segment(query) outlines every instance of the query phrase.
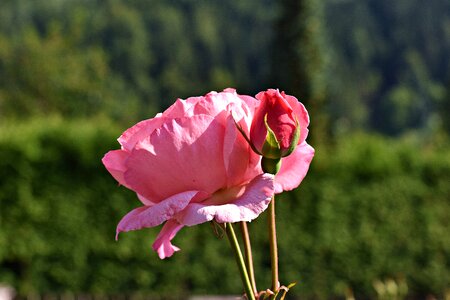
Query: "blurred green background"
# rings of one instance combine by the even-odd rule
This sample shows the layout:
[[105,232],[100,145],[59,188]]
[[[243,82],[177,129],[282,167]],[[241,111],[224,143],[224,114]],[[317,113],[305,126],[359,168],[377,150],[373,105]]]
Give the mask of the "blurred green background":
[[[296,191],[281,196],[277,204],[281,279],[283,284],[299,282],[290,294],[291,299],[402,299],[449,298],[450,292],[450,2],[446,0],[296,0],[171,0],[96,0],[1,0],[0,5],[0,284],[14,287],[21,298],[41,295],[79,295],[143,297],[182,299],[189,295],[236,294],[242,289],[227,241],[215,238],[208,224],[183,229],[173,242],[183,250],[170,258],[161,262],[150,248],[159,228],[122,234],[118,243],[114,241],[115,226],[124,214],[140,204],[135,194],[118,185],[101,164],[101,158],[108,150],[118,148],[117,138],[124,129],[168,107],[176,99],[234,87],[242,94],[252,95],[273,86],[299,98],[308,108],[312,121],[309,141],[317,150],[307,178]],[[268,288],[270,281],[266,216],[250,223],[259,289]]]

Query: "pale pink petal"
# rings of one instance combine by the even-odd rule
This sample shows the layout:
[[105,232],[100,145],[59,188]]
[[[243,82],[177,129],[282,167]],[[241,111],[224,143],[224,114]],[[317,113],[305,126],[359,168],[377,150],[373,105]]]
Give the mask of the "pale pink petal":
[[227,179],[223,159],[224,126],[211,117],[204,115],[192,116],[194,117],[176,119],[166,123],[152,134],[151,138],[141,142],[130,155],[126,162],[127,170],[124,175],[124,179],[132,189],[146,198],[154,202],[158,202],[174,194],[189,190],[201,190],[212,194],[219,189],[225,187]]
[[175,237],[176,233],[184,226],[173,220],[168,220],[164,225],[152,246],[153,250],[157,252],[160,259],[163,259],[172,256],[174,252],[181,250],[170,242]]
[[[250,105],[248,105],[244,102],[241,101],[237,103],[232,103],[228,104],[226,110],[231,115],[234,120],[242,129],[249,138],[250,134],[250,127],[254,116],[254,112],[256,105],[259,101],[248,96],[246,97],[253,99],[253,102],[249,100]],[[239,98],[243,98],[243,96],[238,95]]]
[[236,89],[234,88],[226,88],[222,91],[224,92],[231,93],[236,93]]
[[152,206],[157,204],[143,196],[138,193],[137,194],[138,199],[145,205],[148,206]]
[[236,89],[232,88],[225,88],[221,94],[229,93],[230,94],[234,97],[236,97],[240,99],[240,101],[232,101],[237,104],[241,103],[241,101],[245,103],[246,107],[247,106],[253,111],[255,107],[259,104],[259,101],[257,100],[253,97],[247,95],[243,95],[237,94]]
[[160,127],[166,119],[159,114],[154,117],[154,118],[142,121],[133,126],[125,131],[118,139],[119,143],[121,144],[122,148],[128,150],[126,151],[131,151],[136,144],[140,141],[146,138],[151,135],[151,134],[155,129]]
[[[244,117],[248,117],[253,114],[254,107],[257,105],[257,100],[251,97],[238,95],[234,89],[229,88],[220,93],[210,92],[199,100],[195,97],[189,98],[186,101],[193,99],[196,100],[193,111],[194,114],[206,114],[215,117],[220,117],[223,112],[227,112],[226,116],[231,113],[234,115],[236,120],[239,121]],[[252,123],[250,119],[249,124]]]
[[268,110],[268,101],[260,101],[260,105],[255,111],[251,125],[250,132],[250,139],[252,143],[258,150],[261,151],[267,134],[267,130],[264,119]]
[[123,150],[112,150],[105,154],[102,160],[103,164],[113,177],[122,185],[128,187],[124,179],[124,172],[126,171],[125,160],[129,157],[129,153]]
[[251,150],[249,145],[241,133],[237,130],[235,122],[230,115],[227,120],[225,131],[224,141],[223,158],[228,181],[227,183],[227,187],[238,185],[248,181],[262,172],[259,166],[260,157]]
[[[200,101],[203,97],[192,97],[192,99],[190,100],[177,99],[174,104],[172,104],[165,112],[164,110],[163,116],[167,119],[179,118],[183,117],[192,116],[192,108],[194,105],[196,101]],[[195,100],[195,102],[193,98],[197,98]]]
[[301,182],[306,175],[310,165],[312,159],[314,155],[314,149],[309,145],[305,142],[301,143],[303,144],[297,146],[293,153],[286,157],[282,159],[282,162],[280,170],[275,177],[275,193],[280,193],[284,191],[288,191],[293,189],[299,186]]
[[[246,105],[248,107],[251,114],[252,115],[259,103],[259,101],[253,97],[246,95],[238,95],[237,93],[237,95]],[[250,122],[251,124],[251,121]]]
[[284,92],[281,94],[284,95],[294,111],[298,120],[300,127],[300,133],[299,144],[302,144],[306,139],[308,135],[309,130],[308,129],[309,122],[310,122],[308,113],[306,109],[302,103],[298,101],[295,97],[288,95],[284,94]]
[[[239,98],[237,97],[235,93],[225,92],[219,93],[215,92],[211,92],[205,95],[201,101],[199,101],[195,104],[193,113],[196,115],[201,114],[205,114],[214,117],[221,116],[219,115],[227,116],[222,112],[226,112],[228,104],[233,103],[238,101],[240,102]],[[223,116],[223,121],[225,118]]]
[[215,117],[225,111],[226,105],[236,99],[232,98],[236,98],[235,94],[229,93],[218,93],[213,91],[204,96],[190,97],[184,100],[178,99],[176,103],[169,108],[163,115],[168,116],[171,118],[188,117],[195,115],[204,114]]
[[250,221],[254,219],[266,209],[274,193],[274,177],[270,174],[261,174],[255,178],[246,186],[243,194],[235,199],[226,204],[216,205],[208,203],[208,199],[201,203],[191,203],[180,213],[176,217],[179,223],[184,225],[191,226],[213,220],[214,219],[218,222],[222,223],[229,222]]
[[152,206],[144,206],[136,208],[123,217],[119,223],[116,230],[116,240],[120,232],[124,232],[157,226],[170,219],[176,214],[185,208],[193,198],[197,195],[198,191],[187,191],[172,196],[159,203]]
[[[246,95],[241,95],[237,94],[235,89],[233,88],[225,88],[221,94],[227,93],[231,94],[234,100],[231,103],[235,104],[242,107],[246,114],[253,113],[254,110],[259,103],[260,102],[253,97]],[[237,97],[238,99],[234,98]]]

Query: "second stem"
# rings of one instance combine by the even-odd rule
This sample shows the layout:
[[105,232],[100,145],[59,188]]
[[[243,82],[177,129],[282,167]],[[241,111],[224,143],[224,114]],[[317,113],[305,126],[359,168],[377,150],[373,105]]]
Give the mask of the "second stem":
[[250,238],[248,229],[247,222],[241,220],[240,225],[241,231],[244,242],[245,257],[246,265],[249,277],[253,290],[254,293],[257,294],[257,290],[254,272],[252,252]]
[[275,294],[279,288],[278,267],[278,260],[277,239],[276,235],[275,202],[275,195],[270,202],[269,207],[269,216],[268,220],[269,230],[270,254],[271,258],[272,280],[272,290]]

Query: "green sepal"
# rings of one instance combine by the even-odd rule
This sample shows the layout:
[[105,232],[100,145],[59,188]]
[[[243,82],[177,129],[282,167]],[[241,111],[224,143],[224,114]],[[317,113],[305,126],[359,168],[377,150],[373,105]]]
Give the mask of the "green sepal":
[[267,113],[264,118],[264,122],[267,130],[267,133],[265,141],[262,148],[262,155],[265,157],[273,159],[277,159],[281,158],[281,149],[274,132],[273,131],[269,126],[267,120]]
[[242,127],[238,124],[234,118],[233,119],[235,125],[238,130],[239,131],[250,146],[253,151],[259,155],[261,155],[263,154],[258,151],[250,140],[250,139],[246,134]]
[[291,154],[295,149],[298,143],[300,136],[300,126],[297,118],[295,117],[296,124],[296,128],[293,135],[289,148],[282,153],[282,157],[285,157]]

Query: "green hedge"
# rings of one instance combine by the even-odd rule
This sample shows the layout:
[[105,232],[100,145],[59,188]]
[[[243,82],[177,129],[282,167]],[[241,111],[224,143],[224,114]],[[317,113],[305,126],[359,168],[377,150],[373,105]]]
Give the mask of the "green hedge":
[[[159,228],[121,234],[118,242],[114,242],[115,226],[122,216],[140,203],[133,193],[118,185],[101,165],[101,158],[108,150],[118,148],[116,140],[123,129],[105,120],[90,120],[66,121],[56,118],[34,120],[24,124],[0,124],[0,281],[14,286],[22,296],[32,293],[57,293],[130,294],[141,293],[178,298],[188,294],[235,294],[242,289],[227,241],[215,238],[208,224],[182,229],[174,241],[183,251],[162,262],[150,248]],[[435,145],[411,139],[394,140],[381,137],[360,134],[340,139],[335,146],[317,147],[317,151],[310,172],[298,190],[280,197],[277,205],[281,279],[284,284],[294,281],[298,282],[291,295],[320,298],[340,297],[351,289],[356,297],[376,297],[373,281],[391,278],[407,281],[410,295],[421,296],[429,294],[439,295],[449,288],[450,276],[450,153],[447,140]],[[261,289],[269,286],[270,278],[265,214],[250,225],[254,247],[257,278]]]

